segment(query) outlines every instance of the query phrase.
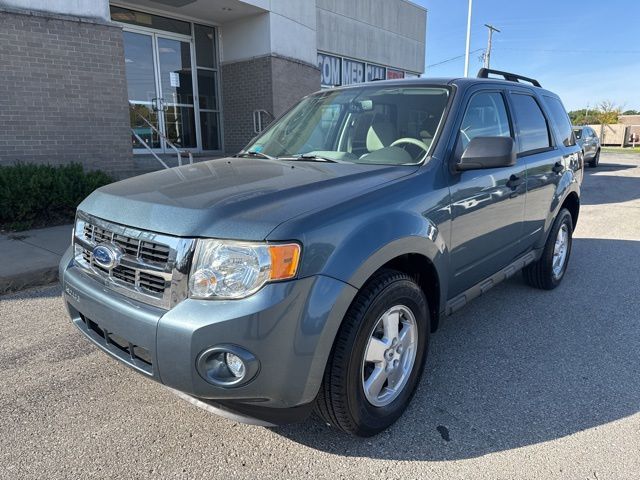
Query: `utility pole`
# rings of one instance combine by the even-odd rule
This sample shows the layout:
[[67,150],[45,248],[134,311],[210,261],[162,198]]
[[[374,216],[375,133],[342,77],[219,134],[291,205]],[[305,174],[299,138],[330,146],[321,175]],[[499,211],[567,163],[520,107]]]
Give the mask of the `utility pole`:
[[500,33],[500,30],[489,24],[484,24],[488,29],[488,41],[487,50],[484,56],[484,68],[490,68],[490,59],[492,47],[492,35],[494,31]]
[[471,27],[472,7],[472,0],[469,0],[468,5],[467,33],[466,38],[465,62],[464,71],[464,77],[468,77],[469,66],[470,46]]

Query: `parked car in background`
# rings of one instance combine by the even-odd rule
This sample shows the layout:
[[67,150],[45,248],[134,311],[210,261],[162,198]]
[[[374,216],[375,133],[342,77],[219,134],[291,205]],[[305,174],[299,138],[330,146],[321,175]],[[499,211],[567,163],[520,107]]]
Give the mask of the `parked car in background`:
[[[273,425],[305,418],[313,409],[331,426],[355,435],[370,437],[395,422],[409,403],[422,375],[431,334],[443,318],[520,270],[532,287],[551,290],[563,281],[571,253],[572,233],[579,217],[582,160],[568,116],[558,96],[541,88],[537,81],[509,73],[481,69],[478,78],[393,80],[321,91],[305,98],[234,157],[218,159],[135,177],[95,190],[78,208],[72,244],[59,265],[65,303],[74,325],[95,345],[148,378],[164,384],[186,400],[236,420]],[[489,78],[489,73],[503,75],[505,80]]]
[[593,168],[598,167],[601,148],[600,140],[594,130],[587,126],[575,126],[573,128],[577,143],[581,146],[584,156],[584,162]]

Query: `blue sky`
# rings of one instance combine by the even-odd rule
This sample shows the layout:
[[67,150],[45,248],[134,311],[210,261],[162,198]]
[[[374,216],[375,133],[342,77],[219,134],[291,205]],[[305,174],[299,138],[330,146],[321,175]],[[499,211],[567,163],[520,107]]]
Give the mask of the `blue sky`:
[[[568,110],[593,106],[604,100],[610,100],[628,109],[640,110],[640,0],[473,0],[471,50],[485,49],[487,41],[487,30],[483,24],[489,23],[502,30],[494,34],[491,67],[537,78],[543,86],[559,94]],[[464,69],[464,57],[438,65],[432,65],[464,54],[468,0],[413,0],[428,9],[426,60],[426,76],[462,76]],[[483,53],[479,51],[471,54],[470,73],[474,75],[482,65],[478,57]]]

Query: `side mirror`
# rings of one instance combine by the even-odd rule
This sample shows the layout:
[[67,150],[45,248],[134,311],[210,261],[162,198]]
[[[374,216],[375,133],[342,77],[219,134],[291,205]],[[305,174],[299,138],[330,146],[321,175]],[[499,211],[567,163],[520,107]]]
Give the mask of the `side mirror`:
[[460,160],[455,166],[457,171],[462,171],[478,169],[494,168],[511,166],[516,163],[516,153],[514,140],[510,137],[476,137],[471,140],[462,154]]

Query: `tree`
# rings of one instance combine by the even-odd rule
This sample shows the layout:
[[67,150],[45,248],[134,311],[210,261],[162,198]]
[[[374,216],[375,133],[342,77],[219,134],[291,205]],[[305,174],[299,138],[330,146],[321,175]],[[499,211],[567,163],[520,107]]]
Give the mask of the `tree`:
[[590,109],[582,108],[584,109],[575,110],[568,112],[568,114],[573,125],[578,125],[599,124],[600,120],[598,115],[598,111],[594,109]]
[[624,115],[640,115],[640,111],[639,110],[635,110],[631,109],[632,110],[627,110],[622,113]]
[[608,100],[604,100],[599,104],[598,113],[597,115],[600,121],[599,123],[606,124],[615,124],[618,122],[618,118],[621,113],[621,108],[613,102]]

